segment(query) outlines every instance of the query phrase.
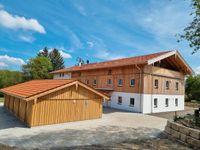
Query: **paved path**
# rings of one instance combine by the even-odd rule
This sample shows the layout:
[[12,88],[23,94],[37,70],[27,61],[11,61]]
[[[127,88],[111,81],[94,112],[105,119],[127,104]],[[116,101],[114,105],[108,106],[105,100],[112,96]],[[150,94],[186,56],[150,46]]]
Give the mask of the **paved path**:
[[120,112],[113,109],[104,109],[104,113],[101,119],[90,120],[84,121],[75,122],[53,125],[42,126],[38,127],[28,128],[21,122],[1,106],[0,107],[0,143],[23,148],[27,149],[40,148],[66,147],[86,145],[102,144],[119,143],[126,140],[136,139],[140,139],[156,137],[161,133],[165,126],[167,120],[162,118],[134,113],[126,112]]

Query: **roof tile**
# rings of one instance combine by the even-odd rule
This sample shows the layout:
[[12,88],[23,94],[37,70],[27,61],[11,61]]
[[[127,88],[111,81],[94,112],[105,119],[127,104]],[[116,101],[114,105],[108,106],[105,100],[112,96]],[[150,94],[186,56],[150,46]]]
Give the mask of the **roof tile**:
[[85,70],[95,69],[115,67],[122,66],[138,64],[143,64],[147,62],[148,60],[162,55],[168,53],[172,51],[165,51],[163,52],[155,53],[147,55],[133,57],[125,58],[114,60],[102,62],[88,64],[84,64],[80,66],[75,66],[68,68],[63,69],[51,72],[53,74],[58,73],[69,72]]
[[30,81],[19,84],[12,86],[6,88],[0,89],[0,92],[6,93],[14,95],[25,98],[36,95],[49,90],[62,86],[66,84],[68,84],[75,81],[76,80],[33,80],[31,81]]

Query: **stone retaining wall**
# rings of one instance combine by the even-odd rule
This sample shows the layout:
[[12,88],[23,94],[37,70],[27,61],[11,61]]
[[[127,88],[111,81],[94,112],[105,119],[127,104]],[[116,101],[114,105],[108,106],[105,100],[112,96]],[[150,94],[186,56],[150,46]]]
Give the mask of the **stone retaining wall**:
[[165,132],[169,134],[177,139],[182,141],[183,142],[191,145],[196,147],[200,147],[200,130],[198,130],[186,127],[180,124],[170,121],[168,121],[166,126],[165,128]]

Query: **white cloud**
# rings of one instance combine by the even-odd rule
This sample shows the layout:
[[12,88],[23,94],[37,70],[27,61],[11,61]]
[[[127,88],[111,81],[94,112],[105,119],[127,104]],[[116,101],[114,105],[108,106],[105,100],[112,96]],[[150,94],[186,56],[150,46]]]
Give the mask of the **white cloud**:
[[14,29],[19,29],[30,30],[41,33],[46,33],[46,32],[44,28],[37,20],[32,18],[30,19],[28,19],[22,16],[21,18],[21,16],[13,15],[2,9],[0,9],[0,25],[7,28]]
[[[150,9],[145,10],[147,11],[142,11],[141,16],[137,18],[138,23],[144,27],[147,31],[152,33],[156,35],[157,36],[175,36],[175,34],[181,33],[186,25],[191,21],[192,17],[189,15],[191,11],[191,10],[188,3],[188,5],[187,9],[184,4],[186,4],[187,6],[187,2],[182,2],[182,5],[179,5],[179,1],[170,1],[162,2],[158,3],[154,1],[152,1]],[[188,9],[187,10],[187,11],[184,10]]]
[[94,47],[94,43],[90,41],[87,42],[87,43],[90,48]]
[[73,57],[69,54],[61,50],[59,51],[63,58],[68,59],[68,58],[72,58]]
[[94,56],[97,58],[107,60],[113,60],[118,59],[126,57],[121,55],[117,55],[107,52],[109,51],[101,50],[103,51],[98,51],[96,55]]
[[0,69],[7,69],[16,70],[20,69],[21,66],[25,64],[24,60],[20,58],[17,58],[6,55],[0,55]]
[[82,16],[87,16],[86,10],[85,9],[82,5],[75,3],[74,6],[79,12]]
[[9,66],[3,62],[0,62],[0,68],[4,68]]
[[200,66],[196,68],[195,71],[196,74],[200,74]]
[[123,55],[119,55],[112,52],[108,50],[107,46],[106,45],[103,40],[103,39],[93,36],[92,39],[93,37],[93,46],[92,50],[94,50],[95,54],[94,52],[94,57],[97,58],[105,60],[112,60],[121,58],[125,57]]
[[35,40],[32,36],[20,35],[19,38],[20,39],[26,42],[31,43]]

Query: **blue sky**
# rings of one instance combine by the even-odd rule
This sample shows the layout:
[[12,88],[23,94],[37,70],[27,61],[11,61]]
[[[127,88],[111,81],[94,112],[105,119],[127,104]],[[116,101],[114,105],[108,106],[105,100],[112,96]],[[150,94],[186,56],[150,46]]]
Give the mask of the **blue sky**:
[[28,59],[35,56],[43,47],[54,48],[58,48],[65,59],[65,63],[66,67],[74,65],[77,57],[81,57],[86,60],[87,58],[91,62],[95,62],[139,55],[169,50],[179,50],[182,55],[196,72],[200,72],[200,53],[196,53],[195,55],[191,55],[192,50],[186,42],[177,43],[177,38],[175,35],[182,32],[184,28],[192,19],[190,15],[191,9],[189,0],[182,1],[178,0],[105,0],[33,0],[14,0],[0,0],[0,69],[20,70],[22,64],[26,63]]

